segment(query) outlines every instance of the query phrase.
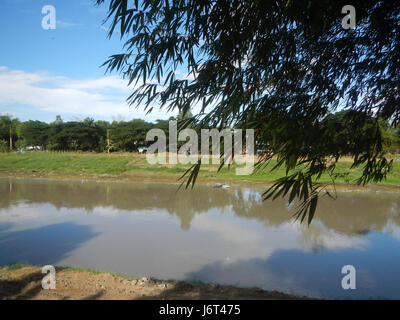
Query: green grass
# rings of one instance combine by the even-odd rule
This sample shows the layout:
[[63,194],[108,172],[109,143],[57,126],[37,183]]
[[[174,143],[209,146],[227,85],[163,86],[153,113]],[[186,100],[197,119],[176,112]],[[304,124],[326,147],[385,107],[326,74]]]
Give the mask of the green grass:
[[[68,271],[81,272],[85,272],[96,275],[101,274],[109,274],[114,276],[123,278],[129,280],[139,280],[145,276],[137,277],[128,276],[115,272],[103,271],[94,269],[77,267],[63,266],[55,266],[56,268]],[[0,269],[5,268],[9,271],[15,271],[26,267],[43,268],[40,266],[22,263],[15,263],[12,264],[0,266]],[[171,283],[179,281],[174,279],[163,280],[152,276],[147,276],[147,278],[155,282],[164,282]],[[202,285],[209,284],[204,282],[196,280],[186,282],[193,284]]]
[[0,268],[2,268],[6,267],[8,271],[12,271],[20,269],[25,267],[29,267],[32,266],[28,264],[16,263],[14,264],[13,264],[1,267]]
[[[0,154],[0,172],[14,171],[13,172],[69,174],[98,175],[114,175],[142,173],[183,174],[191,165],[186,165],[178,164],[174,166],[167,166],[158,164],[154,165],[149,164],[144,156],[140,156],[128,153],[107,155],[108,154],[64,152],[28,152],[24,154],[14,153],[6,153]],[[283,167],[273,171],[271,170],[275,163],[273,162],[260,171],[255,171],[253,174],[240,176],[235,174],[236,164],[232,165],[231,168],[224,167],[220,172],[217,172],[218,165],[205,165],[201,168],[199,177],[204,179],[211,178],[229,179],[259,181],[273,181],[285,175],[285,171]],[[350,169],[351,162],[342,161],[337,164],[337,172],[343,175],[337,178],[336,183],[355,183],[362,173],[362,167]],[[378,183],[388,185],[400,185],[400,162],[395,162],[392,171],[388,175],[386,180]],[[323,175],[320,180],[322,182],[330,182],[329,175]]]
[[137,280],[142,278],[140,277],[131,277],[124,275],[120,274],[120,273],[104,271],[87,268],[73,267],[62,266],[58,266],[58,268],[69,271],[84,272],[86,272],[97,275],[98,274],[103,274],[105,273],[131,280]]
[[97,174],[120,174],[124,172],[126,164],[131,160],[127,157],[108,157],[107,155],[91,154],[68,153],[38,152],[31,152],[33,153],[19,154],[14,153],[10,154],[0,154],[0,171],[10,170],[37,171],[60,173],[74,173]]
[[[131,277],[127,276],[114,272],[103,271],[87,268],[74,267],[64,266],[55,266],[56,268],[68,271],[83,272],[87,272],[95,275],[100,274],[105,274],[105,273],[131,280],[137,280],[143,278],[141,277]],[[13,271],[21,269],[26,267],[43,268],[40,266],[22,263],[13,263],[15,264],[3,265],[5,266],[0,266],[0,269],[5,268],[9,271]]]

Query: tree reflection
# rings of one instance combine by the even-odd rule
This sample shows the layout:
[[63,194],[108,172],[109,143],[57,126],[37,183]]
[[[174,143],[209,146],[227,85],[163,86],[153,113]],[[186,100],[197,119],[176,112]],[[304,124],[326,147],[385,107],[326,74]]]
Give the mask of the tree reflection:
[[[181,220],[181,229],[188,230],[192,221],[197,214],[201,214],[214,210],[221,212],[230,212],[239,217],[256,220],[267,227],[278,227],[291,221],[293,210],[288,208],[286,199],[278,199],[274,201],[262,201],[260,190],[246,188],[216,189],[209,186],[196,186],[193,190],[177,191],[178,185],[153,183],[54,181],[48,180],[0,179],[0,208],[8,208],[22,201],[28,204],[41,204],[50,203],[58,209],[63,208],[81,208],[90,213],[97,207],[111,207],[121,210],[167,210],[169,214],[176,216]],[[300,226],[301,232],[308,238],[314,238],[317,244],[319,238],[329,230],[348,236],[359,236],[372,231],[382,231],[390,222],[400,227],[400,200],[398,195],[390,194],[352,193],[343,193],[336,201],[326,198],[320,200],[316,216],[310,227]]]

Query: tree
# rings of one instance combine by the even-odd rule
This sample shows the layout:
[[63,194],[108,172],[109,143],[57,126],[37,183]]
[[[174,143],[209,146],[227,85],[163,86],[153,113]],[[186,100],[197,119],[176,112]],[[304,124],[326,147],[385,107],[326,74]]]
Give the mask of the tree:
[[14,143],[17,139],[17,134],[16,129],[18,125],[19,121],[18,119],[14,118],[14,119],[9,115],[3,115],[5,116],[0,116],[0,140],[4,140],[8,141],[9,151],[13,150],[14,146]]
[[56,119],[53,123],[56,125],[62,125],[63,123],[63,121],[60,115],[58,115],[57,114]]
[[29,120],[31,121],[22,122],[19,126],[19,138],[21,139],[24,146],[40,146],[43,148],[45,148],[47,141],[49,137],[49,130],[50,126],[47,123],[39,121],[35,121]]
[[[118,29],[121,39],[126,37],[125,52],[111,56],[105,63],[109,72],[118,71],[132,83],[137,83],[136,88],[128,100],[132,105],[142,105],[150,112],[156,104],[164,108],[185,111],[197,103],[202,108],[192,119],[195,124],[216,127],[233,127],[238,123],[248,128],[257,129],[257,140],[269,145],[277,159],[277,165],[286,167],[286,175],[264,193],[265,198],[289,195],[290,200],[301,199],[297,217],[303,220],[307,215],[309,223],[314,214],[320,192],[326,189],[326,185],[317,182],[323,173],[329,174],[334,184],[336,164],[341,157],[351,155],[354,159],[352,166],[364,166],[359,183],[377,182],[384,179],[392,164],[383,155],[384,150],[380,118],[394,127],[400,118],[400,4],[395,2],[363,0],[351,1],[356,10],[356,28],[347,30],[342,27],[342,7],[349,3],[339,0],[302,1],[176,0],[144,0],[140,1],[110,0],[108,17],[111,22],[109,37]],[[345,139],[338,139],[334,133],[335,121],[328,121],[328,116],[337,110],[347,110],[341,125],[348,135]],[[187,70],[187,77],[176,77],[180,70]],[[194,167],[190,177],[195,179],[199,167]],[[271,155],[261,159],[260,165],[271,160]],[[363,136],[360,128],[368,128]],[[97,0],[98,5],[105,0]]]
[[148,123],[141,119],[134,119],[128,122],[121,121],[119,122],[113,122],[109,131],[109,135],[108,139],[112,142],[112,148],[116,150],[120,150],[132,152],[137,150],[141,146],[145,144],[146,134],[151,128],[151,124]]
[[53,123],[52,134],[49,139],[50,149],[55,150],[61,150],[65,151],[69,150],[74,151],[99,151],[103,148],[100,144],[102,139],[104,140],[106,135],[106,129],[95,123],[93,119],[85,119],[84,121],[78,122],[73,121],[69,122]]

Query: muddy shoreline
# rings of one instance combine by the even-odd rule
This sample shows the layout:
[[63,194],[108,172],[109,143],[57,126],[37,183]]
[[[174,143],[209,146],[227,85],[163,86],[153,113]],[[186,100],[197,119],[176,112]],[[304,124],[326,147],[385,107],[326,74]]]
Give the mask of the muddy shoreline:
[[[0,171],[0,178],[16,178],[39,179],[79,181],[110,182],[153,182],[158,183],[181,184],[182,180],[179,180],[182,174],[174,174],[168,173],[164,174],[147,172],[142,172],[126,173],[117,175],[107,174],[94,174],[72,173],[35,172],[27,171],[16,171],[11,170],[7,171]],[[355,184],[350,184],[336,183],[334,187],[329,187],[328,190],[342,192],[361,192],[384,193],[400,193],[400,186],[394,185],[385,185],[369,184],[365,186],[359,186]],[[274,183],[270,181],[264,181],[244,180],[225,178],[203,178],[199,177],[196,181],[196,184],[208,185],[212,185],[221,183],[233,186],[239,186],[263,188],[267,188]]]
[[15,270],[8,267],[0,268],[0,300],[184,300],[188,299],[221,300],[237,299],[252,300],[303,300],[308,298],[291,295],[274,291],[266,291],[259,288],[242,288],[226,285],[195,283],[180,281],[168,281],[145,278],[131,278],[109,273],[100,273],[87,270],[76,270],[72,268],[56,267],[56,289],[43,290],[41,283],[44,276],[39,267],[27,266]]

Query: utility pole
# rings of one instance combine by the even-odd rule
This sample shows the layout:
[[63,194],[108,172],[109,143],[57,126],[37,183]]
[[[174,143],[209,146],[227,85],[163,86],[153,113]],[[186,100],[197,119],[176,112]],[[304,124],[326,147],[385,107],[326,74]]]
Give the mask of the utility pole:
[[107,152],[109,155],[110,151],[110,150],[112,147],[110,140],[110,134],[109,136],[110,130],[111,129],[107,129],[107,137],[106,141],[107,147]]
[[12,123],[10,123],[10,150],[11,152],[13,147],[12,134]]

